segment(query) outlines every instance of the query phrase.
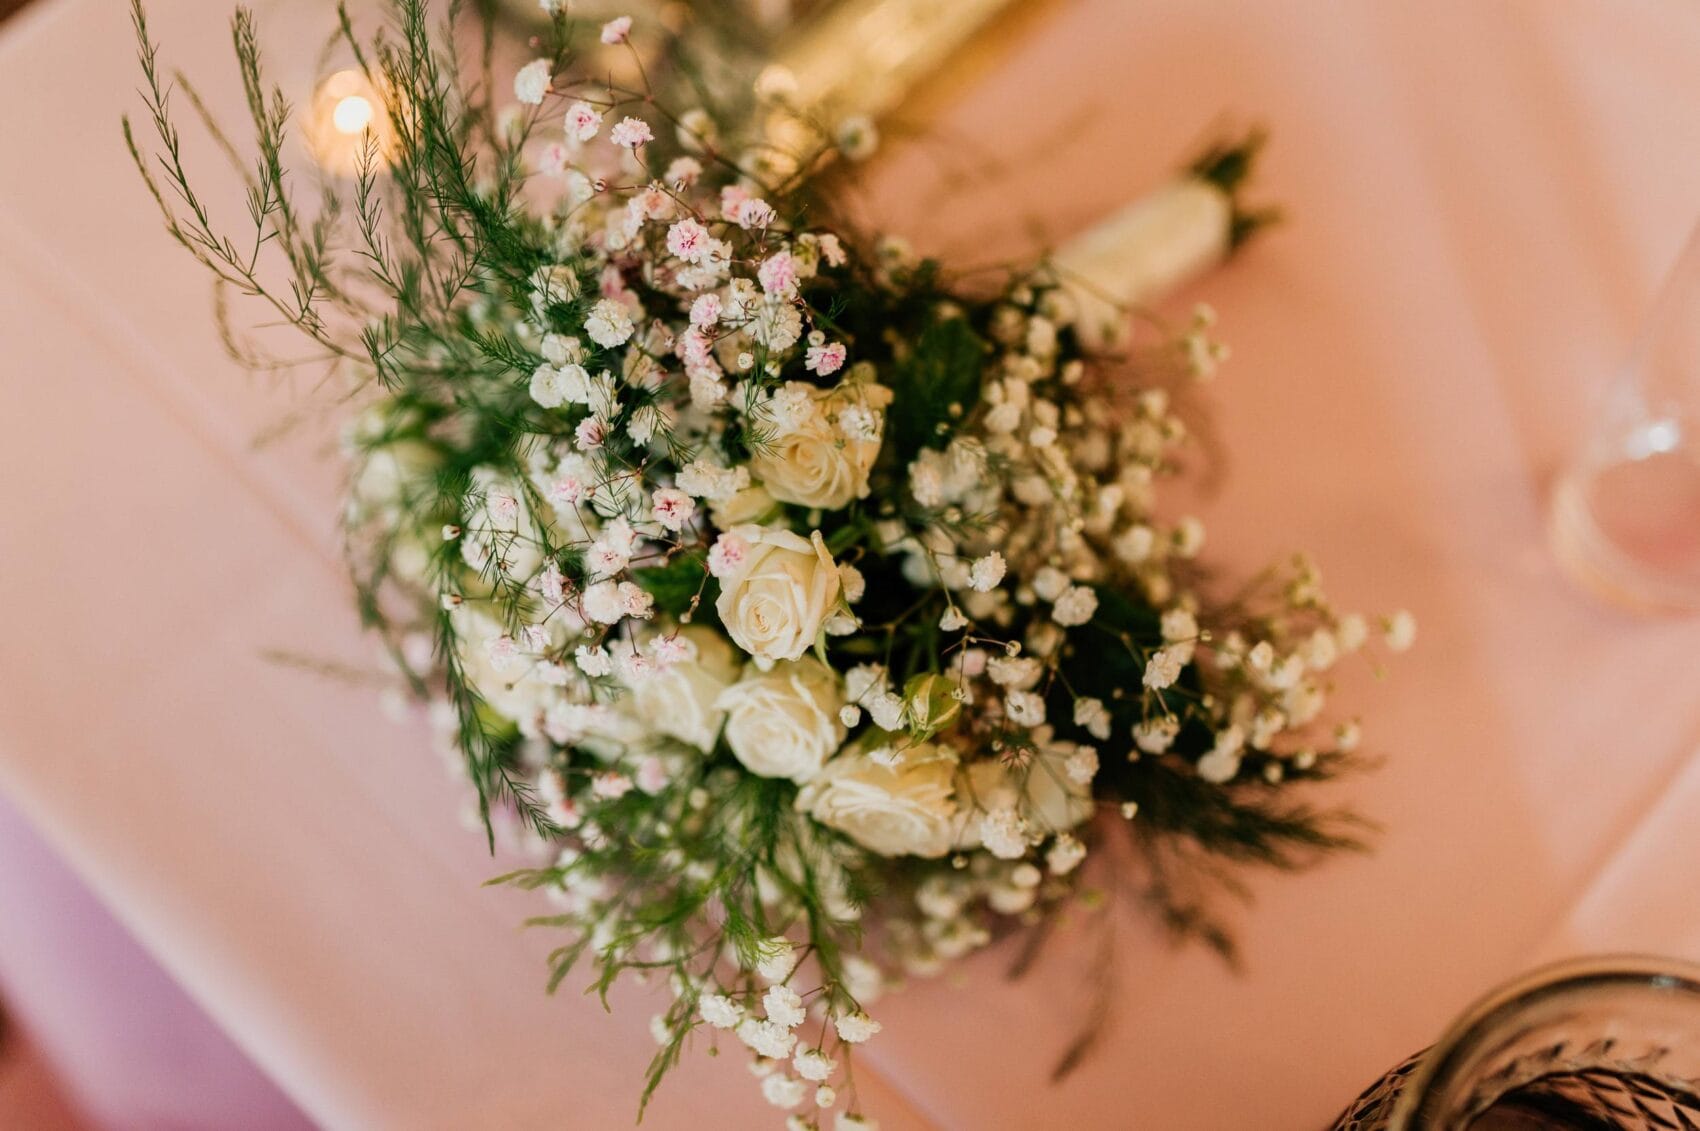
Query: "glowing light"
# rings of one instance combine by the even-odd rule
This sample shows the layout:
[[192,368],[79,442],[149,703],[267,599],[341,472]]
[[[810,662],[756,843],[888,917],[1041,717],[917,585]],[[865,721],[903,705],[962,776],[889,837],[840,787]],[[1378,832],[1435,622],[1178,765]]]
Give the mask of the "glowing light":
[[351,135],[361,133],[367,128],[373,117],[373,109],[371,103],[367,98],[357,95],[347,95],[335,104],[332,116],[334,127],[341,133]]
[[305,121],[305,140],[314,157],[326,171],[339,176],[355,176],[373,143],[378,161],[386,165],[394,154],[395,138],[391,117],[386,108],[384,93],[374,80],[358,69],[343,69],[329,75],[316,84]]

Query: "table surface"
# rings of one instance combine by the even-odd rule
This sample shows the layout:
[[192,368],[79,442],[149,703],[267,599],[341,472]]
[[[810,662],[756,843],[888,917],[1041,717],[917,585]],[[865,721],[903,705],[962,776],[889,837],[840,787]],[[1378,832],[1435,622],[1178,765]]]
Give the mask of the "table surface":
[[[1700,957],[1692,868],[1700,849],[1700,626],[1628,620],[1569,589],[1543,546],[1544,489],[1700,206],[1700,8],[1673,0],[1411,0],[1354,6],[1319,0],[1046,0],[978,68],[926,102],[927,138],[896,141],[866,187],[865,208],[927,249],[981,261],[1070,235],[1145,187],[1227,122],[1265,121],[1275,134],[1259,187],[1290,219],[1194,294],[1215,304],[1236,354],[1209,396],[1229,463],[1205,510],[1214,561],[1239,571],[1308,547],[1344,605],[1415,610],[1422,638],[1385,681],[1348,673],[1341,688],[1386,766],[1346,792],[1385,828],[1374,854],[1256,883],[1256,906],[1236,918],[1244,971],[1124,925],[1107,1039],[1070,1081],[1053,1088],[1047,1072],[1092,992],[1086,940],[1066,936],[1028,980],[1007,983],[998,951],[882,1003],[885,1032],[867,1050],[875,1107],[889,1128],[1314,1127],[1491,983],[1538,960],[1586,950],[1631,949]],[[17,488],[0,534],[0,789],[198,1005],[313,1121],[331,1128],[618,1127],[630,1122],[654,999],[633,988],[608,1018],[588,1000],[542,995],[544,939],[516,930],[530,897],[478,887],[493,865],[456,822],[465,801],[416,728],[386,722],[366,689],[321,680],[264,658],[272,650],[367,664],[337,563],[328,419],[256,446],[297,391],[237,371],[214,338],[205,281],[161,232],[118,141],[118,113],[138,109],[128,24],[115,0],[54,0],[0,30],[0,476]],[[742,1127],[774,1122],[742,1072],[697,1056],[661,1092],[646,1127]],[[216,101],[235,89],[226,30],[203,0],[153,0],[155,32]],[[278,81],[306,83],[328,3],[262,4]]]

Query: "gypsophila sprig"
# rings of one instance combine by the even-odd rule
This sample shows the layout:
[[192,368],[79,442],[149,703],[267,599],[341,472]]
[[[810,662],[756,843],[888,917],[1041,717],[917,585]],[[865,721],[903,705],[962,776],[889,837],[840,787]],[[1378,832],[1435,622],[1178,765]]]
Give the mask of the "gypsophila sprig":
[[[507,77],[468,70],[453,48],[458,9],[438,28],[422,0],[394,0],[389,27],[363,39],[344,13],[341,41],[385,98],[393,148],[368,140],[354,176],[327,182],[311,210],[294,202],[284,160],[289,104],[266,85],[252,17],[238,14],[235,37],[259,159],[246,165],[251,233],[227,238],[194,190],[141,6],[134,8],[154,148],[124,133],[172,234],[227,287],[267,304],[360,389],[347,432],[346,550],[361,612],[476,789],[487,829],[510,813],[551,863],[503,876],[553,904],[535,923],[561,932],[550,988],[584,969],[601,996],[628,976],[666,987],[644,1101],[691,1042],[745,1050],[761,1068],[761,1094],[800,1126],[868,1126],[853,1080],[854,1050],[881,1033],[873,1006],[892,976],[927,974],[991,941],[998,921],[1056,912],[1084,891],[1092,857],[1124,841],[1138,851],[1135,885],[1174,926],[1226,943],[1190,884],[1236,862],[1289,867],[1354,840],[1350,815],[1310,809],[1292,790],[1350,764],[1357,724],[1324,719],[1331,670],[1368,644],[1372,623],[1327,603],[1314,565],[1300,558],[1231,597],[1203,580],[1204,526],[1158,505],[1189,438],[1172,402],[1226,359],[1208,310],[1114,358],[1087,349],[1069,281],[1045,263],[1014,271],[992,292],[964,289],[943,266],[830,222],[808,195],[819,152],[775,153],[771,137],[576,64],[575,43],[628,52],[644,29],[626,17],[578,28],[562,4],[545,4],[552,30]],[[1253,147],[1216,149],[1200,168],[1239,183]],[[1402,611],[1375,624],[1390,650],[1411,646],[1416,624]]]

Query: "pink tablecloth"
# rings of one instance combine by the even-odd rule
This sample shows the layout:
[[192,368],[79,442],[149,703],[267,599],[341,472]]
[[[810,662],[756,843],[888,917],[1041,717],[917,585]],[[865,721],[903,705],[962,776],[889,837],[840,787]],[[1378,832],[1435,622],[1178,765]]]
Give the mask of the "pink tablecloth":
[[[1387,828],[1376,855],[1258,886],[1258,907],[1241,921],[1244,974],[1132,928],[1123,934],[1111,1031],[1093,1059],[1062,1088],[1045,1076],[1089,992],[1085,947],[1065,941],[1028,982],[1006,985],[997,953],[890,1002],[871,1055],[887,1127],[1312,1127],[1487,984],[1543,956],[1610,946],[1700,956],[1691,867],[1700,854],[1700,627],[1619,618],[1567,589],[1542,546],[1542,487],[1700,202],[1700,13],[1674,0],[1234,4],[1231,0],[1058,0],[1038,5],[992,66],[928,107],[934,140],[905,147],[878,171],[869,206],[931,247],[981,260],[1071,233],[1150,183],[1229,114],[1274,128],[1264,191],[1292,220],[1204,288],[1237,351],[1213,398],[1231,465],[1207,512],[1216,560],[1246,569],[1297,547],[1313,548],[1345,604],[1413,607],[1423,639],[1386,682],[1346,679],[1387,767],[1352,793]],[[249,440],[290,398],[232,369],[211,334],[204,283],[159,232],[117,144],[116,114],[135,104],[127,25],[114,0],[53,0],[0,33],[0,469],[12,490],[0,539],[0,788],[235,1044],[313,1120],[335,1128],[624,1126],[649,1041],[642,993],[626,993],[615,1016],[539,993],[545,941],[515,931],[527,901],[476,887],[490,864],[453,823],[460,799],[414,730],[383,723],[368,694],[266,662],[268,648],[362,662],[369,652],[345,616],[332,539],[335,477],[318,422],[257,451]],[[741,1074],[695,1059],[660,1096],[653,1127],[741,1127],[772,1121]],[[173,56],[231,90],[224,35],[204,0],[155,0],[154,19]],[[281,82],[305,82],[325,3],[269,4]],[[5,883],[0,916],[38,913],[19,905]]]

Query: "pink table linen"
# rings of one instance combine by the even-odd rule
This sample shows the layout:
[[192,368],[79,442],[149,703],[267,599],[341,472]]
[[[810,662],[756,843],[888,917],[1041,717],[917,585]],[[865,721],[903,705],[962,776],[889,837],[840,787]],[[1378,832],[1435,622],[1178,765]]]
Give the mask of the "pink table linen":
[[[13,1018],[43,1057],[62,1066],[72,1091],[67,1098],[90,1127],[140,1131],[180,1131],[185,1128],[241,1127],[248,1131],[304,1131],[312,1125],[277,1088],[132,940],[77,878],[24,824],[20,815],[0,800],[0,991]],[[0,1127],[36,1128],[47,1115],[14,1104],[0,1103]],[[15,1043],[7,1041],[0,1071],[9,1067]]]
[[[1374,855],[1259,884],[1256,910],[1238,918],[1244,974],[1123,921],[1106,1041],[1064,1086],[1045,1081],[1091,992],[1091,940],[1071,929],[1024,983],[1004,982],[1005,951],[881,1003],[886,1030],[868,1049],[873,1103],[889,1128],[1315,1126],[1487,985],[1535,960],[1588,949],[1653,949],[1700,959],[1700,909],[1689,894],[1700,849],[1700,626],[1628,620],[1567,588],[1543,547],[1543,488],[1700,203],[1700,14],[1677,2],[1242,4],[1221,0],[1057,0],[1037,8],[992,66],[929,106],[932,141],[896,146],[867,192],[867,208],[928,248],[981,262],[1069,235],[1153,182],[1230,114],[1274,129],[1261,191],[1292,219],[1195,295],[1213,302],[1236,353],[1208,398],[1228,459],[1217,491],[1200,500],[1214,561],[1245,571],[1299,547],[1313,550],[1344,605],[1412,607],[1422,634],[1385,683],[1348,669],[1340,684],[1387,766],[1344,791],[1387,827]],[[0,788],[198,1005],[310,1119],[333,1128],[625,1126],[650,1044],[643,990],[624,991],[611,1019],[588,1001],[540,994],[546,939],[515,930],[533,900],[476,886],[494,867],[454,819],[464,800],[415,728],[384,722],[369,693],[266,661],[270,649],[366,664],[335,559],[333,421],[317,420],[256,451],[254,433],[297,401],[226,362],[210,327],[205,283],[159,230],[116,139],[117,113],[137,107],[127,23],[116,0],[53,0],[0,31],[0,388],[0,467],[15,488],[0,543]],[[696,1057],[663,1090],[646,1127],[745,1127],[777,1123],[741,1073]],[[221,5],[155,0],[156,34],[216,100],[234,87]],[[317,0],[262,8],[280,83],[306,84],[329,5]],[[0,861],[0,916],[32,913],[19,899]],[[0,977],[33,976],[0,953]]]

